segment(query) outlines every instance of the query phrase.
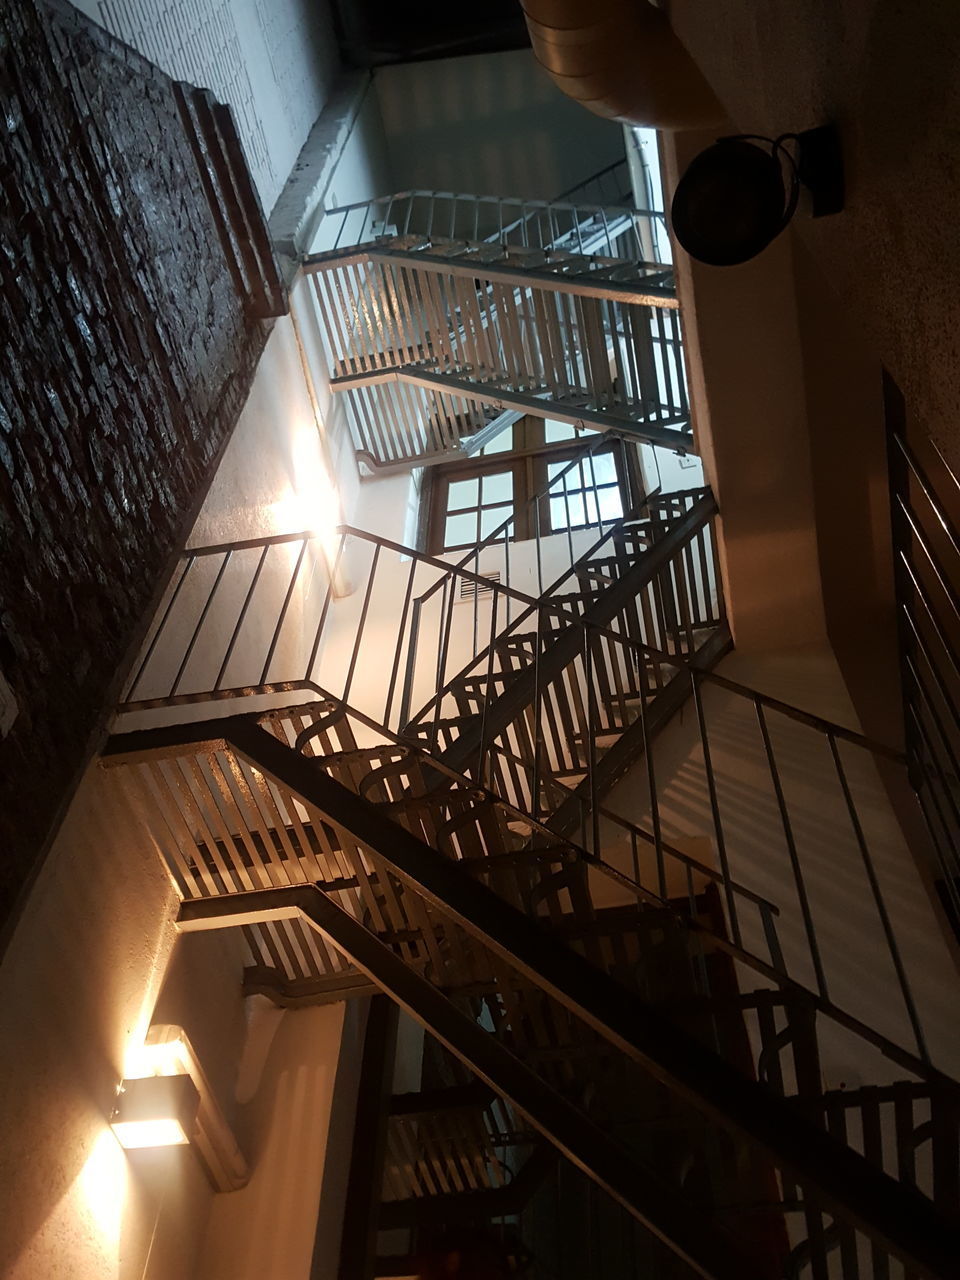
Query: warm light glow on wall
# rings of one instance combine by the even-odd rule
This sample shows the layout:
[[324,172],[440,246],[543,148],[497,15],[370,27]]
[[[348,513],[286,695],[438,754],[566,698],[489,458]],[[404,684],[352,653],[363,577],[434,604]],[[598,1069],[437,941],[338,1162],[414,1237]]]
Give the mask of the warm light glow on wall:
[[78,1175],[76,1186],[85,1211],[89,1214],[99,1234],[105,1242],[117,1242],[119,1236],[129,1173],[126,1160],[110,1129],[104,1127],[95,1140],[90,1154]]
[[170,1076],[190,1073],[190,1054],[183,1038],[178,1034],[179,1028],[152,1027],[144,1043],[130,1051],[124,1078],[135,1079],[150,1076]]
[[276,533],[312,530],[317,533],[326,560],[331,566],[335,557],[337,539],[336,530],[341,521],[339,497],[324,460],[319,435],[313,422],[294,427],[291,442],[292,482],[284,496],[269,507]]

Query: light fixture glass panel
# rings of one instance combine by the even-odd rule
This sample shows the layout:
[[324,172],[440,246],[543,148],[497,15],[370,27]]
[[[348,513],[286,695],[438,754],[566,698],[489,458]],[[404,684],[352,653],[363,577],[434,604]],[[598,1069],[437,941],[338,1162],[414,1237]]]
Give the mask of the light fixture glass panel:
[[513,475],[510,471],[483,476],[481,488],[483,505],[510,501],[513,496]]
[[445,522],[444,547],[453,547],[465,545],[471,545],[476,542],[477,521],[475,510],[465,513],[447,516]]
[[147,1120],[135,1120],[113,1123],[113,1130],[120,1144],[126,1149],[161,1147],[188,1144],[189,1138],[178,1118],[167,1117]]
[[477,478],[450,482],[447,503],[448,510],[457,510],[477,506],[479,499],[479,483]]

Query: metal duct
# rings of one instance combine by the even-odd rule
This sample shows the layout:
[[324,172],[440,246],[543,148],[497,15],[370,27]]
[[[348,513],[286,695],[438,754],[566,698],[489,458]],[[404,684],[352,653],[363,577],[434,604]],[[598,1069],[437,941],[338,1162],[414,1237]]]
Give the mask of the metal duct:
[[597,115],[627,123],[671,130],[707,127],[722,120],[724,114],[706,80],[673,31],[665,14],[643,0],[521,0],[536,57],[561,90]]

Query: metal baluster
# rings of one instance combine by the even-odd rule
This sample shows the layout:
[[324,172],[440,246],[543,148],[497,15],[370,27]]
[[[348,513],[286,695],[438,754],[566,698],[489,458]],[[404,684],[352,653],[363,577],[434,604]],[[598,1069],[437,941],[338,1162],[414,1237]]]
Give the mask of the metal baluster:
[[134,701],[133,696],[148,664],[151,659],[173,609],[185,580],[197,557],[188,553],[184,558],[184,565],[183,569],[144,657],[129,688],[129,694],[126,701],[130,702]]
[[700,673],[692,669],[689,673],[697,716],[717,849],[723,878],[725,899],[734,941],[738,947],[742,946],[742,938],[732,886],[727,852],[711,756],[699,682]]
[[213,687],[214,692],[219,690],[248,610],[250,603],[255,592],[270,548],[270,544],[264,544],[252,579],[241,608],[222,663]]
[[853,796],[840,756],[835,736],[828,732],[827,737],[838,778],[868,880],[890,953],[917,1045],[918,1054],[925,1062],[930,1060],[915,1002],[876,872],[865,837]]
[[287,588],[274,632],[261,673],[259,683],[263,686],[267,681],[267,676],[286,617],[305,554],[308,539],[304,538]]
[[[388,689],[383,719],[385,725],[390,726],[390,716],[399,668],[400,658],[411,600],[417,562],[416,558],[411,556],[407,583],[405,591],[394,657]],[[414,644],[412,634],[410,644]]]
[[759,697],[755,697],[754,704],[769,769],[774,789],[806,934],[819,992],[823,998],[829,999],[826,979],[800,861],[786,804],[779,772],[773,751],[762,703]]
[[314,667],[322,637],[324,627],[335,586],[336,579],[344,552],[347,534],[342,532],[333,565],[329,572],[328,586],[306,669],[305,680],[312,680]]
[[200,633],[203,627],[216,594],[232,556],[232,550],[228,550],[225,555],[208,596],[198,622],[195,627],[192,635],[168,696],[173,698],[176,694]]

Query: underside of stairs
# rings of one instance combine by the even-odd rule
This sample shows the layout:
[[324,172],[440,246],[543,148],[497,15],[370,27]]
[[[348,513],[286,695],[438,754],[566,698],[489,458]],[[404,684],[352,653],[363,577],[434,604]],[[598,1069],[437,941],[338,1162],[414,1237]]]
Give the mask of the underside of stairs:
[[[595,858],[424,753],[401,743],[358,746],[363,725],[342,708],[314,704],[262,717],[236,717],[133,734],[112,740],[104,763],[122,769],[141,806],[161,806],[170,835],[163,852],[181,893],[180,929],[239,928],[246,932],[258,991],[272,968],[277,999],[305,999],[310,981],[328,984],[317,998],[369,984],[386,993],[532,1130],[576,1166],[641,1225],[654,1275],[732,1277],[901,1275],[948,1276],[956,1257],[958,1087],[918,1061],[894,1100],[893,1129],[888,1129],[877,1092],[840,1099],[824,1091],[818,1066],[818,1033],[826,1018],[816,998],[795,985],[740,991],[728,955],[741,958],[728,938],[717,893],[709,889],[684,910],[638,891],[634,907],[612,914],[594,907]],[[921,1167],[910,1153],[931,1142],[932,1160]],[[449,785],[433,785],[437,771],[448,772]]]

